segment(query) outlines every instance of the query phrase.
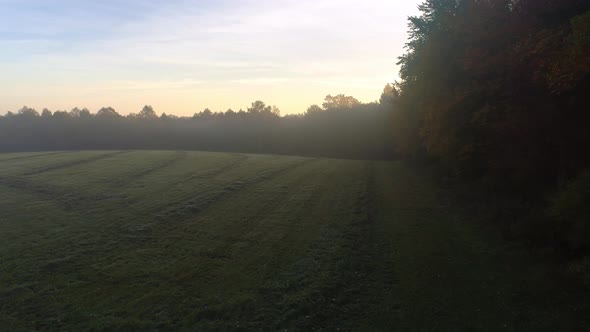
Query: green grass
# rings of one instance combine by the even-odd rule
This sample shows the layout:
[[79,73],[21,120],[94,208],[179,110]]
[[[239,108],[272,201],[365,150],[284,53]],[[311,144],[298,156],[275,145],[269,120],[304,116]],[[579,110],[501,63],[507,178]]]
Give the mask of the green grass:
[[440,189],[401,163],[304,158],[279,156],[192,152],[91,151],[79,152],[0,154],[0,330],[15,330],[359,330],[442,331],[452,330],[548,330],[584,330],[590,327],[588,293],[551,272],[547,266],[506,245],[448,203]]

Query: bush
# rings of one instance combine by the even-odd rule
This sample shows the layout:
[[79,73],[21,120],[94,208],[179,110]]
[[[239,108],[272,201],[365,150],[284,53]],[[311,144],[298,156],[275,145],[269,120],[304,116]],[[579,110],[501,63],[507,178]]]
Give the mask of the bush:
[[551,204],[549,211],[550,218],[556,223],[555,228],[557,238],[571,250],[587,253],[590,248],[590,171],[586,171],[573,180],[567,187],[556,195]]

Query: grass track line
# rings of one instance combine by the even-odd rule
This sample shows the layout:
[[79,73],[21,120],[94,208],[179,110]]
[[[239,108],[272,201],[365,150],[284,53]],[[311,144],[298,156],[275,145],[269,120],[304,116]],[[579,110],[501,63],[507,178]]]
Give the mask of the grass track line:
[[240,155],[234,159],[230,161],[226,164],[216,168],[214,168],[195,174],[194,177],[199,178],[210,178],[218,176],[226,172],[234,169],[239,166],[250,157],[246,155]]
[[58,152],[39,153],[29,154],[31,155],[20,156],[9,158],[4,159],[0,159],[0,163],[6,162],[9,161],[23,160],[28,159],[39,157],[43,157],[61,154],[72,153],[74,152],[72,151],[56,151]]
[[[284,204],[286,200],[300,195],[308,191],[302,184],[314,177],[309,174],[313,173],[314,169],[310,169],[304,172],[297,168],[297,176],[282,185],[289,186],[289,190],[278,191],[273,195],[253,204],[255,208],[247,214],[239,217],[239,220],[235,220],[230,224],[233,234],[230,238],[216,242],[219,246],[207,248],[207,252],[215,252],[213,256],[226,257],[222,261],[233,258],[229,253],[233,252],[246,257],[251,256],[244,250],[239,251],[233,250],[237,242],[251,239],[250,244],[259,249],[261,248],[255,246],[265,241],[264,237],[257,238],[251,235],[258,232],[264,223],[267,228],[268,233],[272,232],[272,224],[262,222],[270,216]],[[244,195],[251,199],[256,199],[256,195],[248,194],[252,191],[256,191],[255,186],[263,184],[265,181],[246,187],[239,193],[235,195]],[[224,200],[219,200],[213,204],[224,206]],[[236,262],[241,265],[247,263],[239,259]],[[265,252],[258,251],[257,256]],[[210,270],[209,273],[213,274],[214,271]],[[226,234],[224,231],[219,234]],[[234,215],[239,216],[239,212]]]
[[52,202],[69,210],[77,210],[81,212],[85,212],[88,211],[88,206],[101,201],[109,199],[117,199],[121,197],[111,194],[88,195],[73,191],[69,189],[47,184],[41,184],[24,178],[5,176],[0,176],[0,186],[4,186],[10,188],[22,191],[28,193],[47,201]]
[[137,170],[116,177],[110,181],[113,187],[123,187],[129,184],[137,181],[150,175],[165,169],[172,166],[186,158],[188,154],[186,151],[178,151],[169,158],[167,158],[155,164],[150,165],[150,167]]
[[[265,301],[276,303],[273,316],[282,318],[273,322],[273,330],[356,330],[351,323],[364,314],[369,303],[365,302],[365,286],[370,275],[366,268],[367,262],[372,259],[370,249],[370,225],[375,209],[370,199],[374,183],[374,164],[368,161],[358,173],[359,180],[353,177],[345,195],[338,197],[337,201],[331,203],[333,210],[345,211],[341,219],[330,219],[322,228],[319,234],[301,257],[277,278],[265,284],[263,290]],[[332,191],[321,188],[319,193],[330,199]],[[323,204],[315,202],[314,208],[318,209]],[[323,209],[318,213],[326,213]],[[314,216],[313,210],[309,212]]]
[[[242,217],[241,224],[246,228],[241,232],[239,232],[239,238],[251,237],[257,243],[262,242],[261,238],[257,238],[251,234],[259,233],[263,227],[268,231],[272,231],[273,227],[277,225],[276,223],[266,223],[256,222],[278,215],[283,215],[280,213],[275,213],[290,199],[297,199],[304,207],[308,203],[315,200],[319,197],[321,186],[314,186],[312,190],[304,184],[313,179],[317,174],[317,170],[312,168],[304,172],[297,168],[297,177],[289,182],[281,184],[289,188],[284,190],[274,191],[270,198],[263,200],[263,203],[258,205],[256,210],[252,213]],[[249,186],[245,187],[243,193],[237,193],[251,197],[257,197],[259,191],[256,187],[265,183],[265,181]],[[296,213],[298,210],[292,210],[291,213]],[[224,201],[219,201],[219,204],[223,205]],[[276,178],[270,178],[269,182]],[[316,163],[321,162],[317,159]]]
[[[218,276],[222,276],[227,263],[231,265],[233,269],[246,269],[254,263],[248,253],[253,248],[261,249],[255,256],[273,254],[271,247],[265,247],[264,232],[260,232],[262,237],[256,239],[251,236],[260,230],[261,223],[268,226],[268,232],[273,232],[272,224],[266,223],[267,218],[282,207],[289,198],[313,195],[319,188],[310,191],[304,184],[314,180],[314,174],[318,169],[310,167],[304,170],[294,167],[290,167],[297,172],[285,177],[287,182],[281,182],[281,186],[287,186],[291,189],[281,191],[271,196],[264,196],[258,201],[258,196],[249,193],[257,190],[256,186],[265,185],[266,181],[260,182],[256,185],[249,186],[232,198],[232,205],[236,202],[241,202],[254,208],[247,211],[241,211],[240,205],[228,208],[225,201],[215,201],[209,214],[205,211],[194,218],[188,218],[181,222],[166,225],[166,229],[157,231],[157,235],[151,238],[157,241],[165,241],[170,238],[175,238],[183,242],[194,235],[176,235],[176,230],[185,227],[181,225],[199,225],[197,229],[208,229],[208,233],[201,233],[198,238],[207,238],[206,246],[203,246],[202,240],[195,244],[199,250],[194,254],[208,261],[207,269],[202,270],[196,274],[187,274],[185,282],[195,283],[197,279],[202,283],[213,285],[220,281]],[[220,211],[233,217],[225,219],[219,219],[214,216]],[[244,199],[248,200],[253,199],[257,201],[247,204]],[[230,213],[237,209],[236,213]],[[226,290],[232,288],[226,286]],[[305,165],[310,165],[306,161]]]
[[244,155],[239,155],[239,157],[234,158],[224,164],[220,166],[207,169],[197,172],[196,173],[192,171],[184,174],[186,176],[182,180],[178,180],[170,183],[173,185],[177,185],[182,183],[186,183],[187,181],[209,179],[221,175],[227,172],[235,169],[241,165],[251,157]]
[[75,160],[52,165],[39,169],[22,174],[26,176],[36,175],[49,172],[66,168],[74,167],[80,165],[90,163],[107,158],[118,155],[130,153],[130,151],[118,151],[98,155],[92,157]]
[[[126,199],[125,191],[117,192],[110,191],[103,193],[91,194],[83,193],[71,188],[66,188],[30,180],[26,178],[11,176],[0,176],[0,185],[23,191],[38,197],[43,200],[51,202],[69,211],[76,211],[84,215],[93,210],[108,206],[115,216],[119,214],[114,211],[127,208],[134,201]],[[256,177],[252,177],[247,181],[235,181],[225,186],[222,191],[212,193],[196,199],[193,198],[171,204],[154,206],[150,211],[138,211],[138,213],[159,216],[168,214],[171,219],[192,215],[206,208],[207,205],[224,195],[247,186],[256,181],[263,180],[277,173],[283,172],[312,160],[311,159],[287,165],[275,170],[267,171]],[[213,172],[205,171],[194,176],[177,183],[171,183],[173,186],[187,181],[207,179],[211,174],[219,175],[236,167],[249,157],[241,156],[221,167],[222,171],[216,168]],[[62,165],[68,164],[64,167],[73,167],[117,155],[128,153],[130,151],[120,151],[69,162],[45,168],[43,171],[62,169]],[[170,166],[182,159],[182,156],[176,156],[171,160],[167,160],[159,165],[166,164]],[[170,218],[157,217],[159,223]],[[26,174],[39,174],[35,170]],[[152,168],[150,173],[158,171]],[[146,177],[149,172],[142,172]],[[117,187],[125,188],[123,184]]]
[[[129,230],[135,233],[142,231],[151,233],[154,227],[159,224],[164,224],[168,221],[171,221],[193,217],[202,213],[206,210],[213,204],[226,200],[244,190],[248,188],[270,180],[279,174],[294,171],[307,164],[319,160],[315,159],[306,159],[295,162],[282,166],[277,169],[268,170],[256,176],[249,177],[245,180],[233,181],[225,185],[221,188],[212,192],[206,193],[202,197],[188,199],[165,206],[159,206],[155,207],[147,213],[157,216],[152,223],[144,224],[134,227]],[[145,233],[139,236],[144,237]]]
[[[358,266],[366,257],[364,252],[359,254],[357,243],[365,240],[365,232],[359,232],[359,225],[365,225],[366,184],[352,176],[365,167],[355,167],[343,173],[339,170],[345,163],[332,161],[329,165],[318,164],[288,182],[288,189],[261,201],[256,194],[265,192],[253,186],[231,201],[244,201],[241,205],[219,203],[213,211],[221,211],[235,217],[224,221],[221,227],[215,215],[207,215],[208,222],[199,222],[199,227],[208,228],[216,227],[214,233],[228,235],[207,245],[207,258],[213,261],[200,275],[207,288],[218,289],[225,280],[219,277],[232,270],[236,282],[230,287],[225,287],[223,291],[231,293],[240,289],[248,289],[260,305],[253,305],[249,302],[235,304],[240,315],[232,318],[240,321],[246,330],[316,330],[320,326],[328,330],[335,330],[344,324],[336,320],[348,318],[338,305],[344,303],[347,309],[357,293],[340,294],[336,291],[339,286],[345,289],[363,282],[356,269],[350,267]],[[219,303],[193,317],[194,321],[206,321],[212,317],[223,317],[229,309],[227,305]],[[346,211],[347,218],[335,219],[331,216],[339,211]],[[245,211],[241,209],[244,205],[256,206],[253,210]],[[273,182],[273,187],[283,187],[285,183]],[[212,329],[232,329],[223,324]],[[330,319],[325,316],[327,312],[337,317]],[[246,277],[242,271],[255,274]],[[255,280],[266,280],[262,284]],[[349,260],[354,260],[356,265],[351,264]]]

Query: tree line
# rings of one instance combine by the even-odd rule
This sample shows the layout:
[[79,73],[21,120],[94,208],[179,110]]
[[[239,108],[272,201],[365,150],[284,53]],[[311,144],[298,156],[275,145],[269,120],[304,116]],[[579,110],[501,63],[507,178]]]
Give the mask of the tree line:
[[551,246],[575,255],[590,253],[590,154],[587,149],[590,145],[589,114],[586,94],[590,89],[590,0],[427,0],[420,7],[420,15],[409,19],[410,36],[406,53],[399,59],[401,81],[395,86],[398,92],[391,121],[396,151],[407,158],[434,165],[440,177],[464,184],[476,184],[498,208],[497,220],[509,235],[523,237],[531,242]]
[[189,117],[182,117],[163,113],[159,115],[151,106],[146,106],[139,112],[123,116],[111,107],[104,107],[93,113],[87,109],[74,108],[70,111],[52,111],[45,109],[40,112],[32,108],[24,107],[15,113],[9,112],[0,118],[0,151],[82,150],[87,149],[160,149],[226,151],[231,152],[288,154],[359,159],[389,159],[394,157],[387,120],[391,112],[390,100],[385,95],[393,91],[390,86],[384,90],[384,95],[379,102],[363,104],[353,97],[343,95],[327,96],[322,106],[313,105],[303,114],[281,116],[277,106],[270,106],[259,100],[255,101],[246,110],[218,112],[212,112],[208,108]]

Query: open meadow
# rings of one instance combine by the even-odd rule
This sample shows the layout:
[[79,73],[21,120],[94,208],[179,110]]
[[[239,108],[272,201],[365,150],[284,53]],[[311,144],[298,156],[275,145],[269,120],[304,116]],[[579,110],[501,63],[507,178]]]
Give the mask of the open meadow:
[[461,214],[438,187],[400,162],[363,161],[203,152],[123,151],[85,151],[0,154],[0,330],[315,330],[473,330],[579,330],[590,325],[590,302],[578,288],[567,289],[525,252],[510,247]]

